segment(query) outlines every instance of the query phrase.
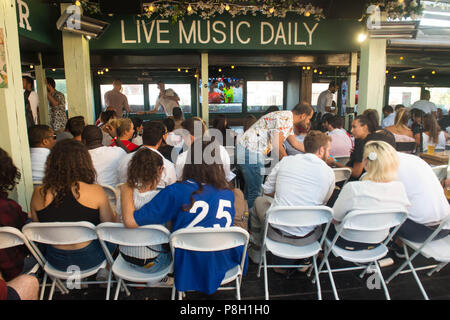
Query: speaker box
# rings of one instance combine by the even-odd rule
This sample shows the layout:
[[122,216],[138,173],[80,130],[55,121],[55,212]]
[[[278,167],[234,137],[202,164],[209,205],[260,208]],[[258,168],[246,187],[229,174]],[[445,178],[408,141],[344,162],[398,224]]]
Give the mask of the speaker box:
[[142,13],[142,6],[143,0],[125,0],[127,1],[119,0],[99,0],[100,9],[103,14],[138,14]]

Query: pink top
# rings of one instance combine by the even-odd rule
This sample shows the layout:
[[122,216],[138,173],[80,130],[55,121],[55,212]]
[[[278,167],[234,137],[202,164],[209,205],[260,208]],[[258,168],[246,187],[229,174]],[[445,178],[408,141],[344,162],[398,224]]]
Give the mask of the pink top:
[[328,134],[331,138],[331,143],[330,154],[334,156],[350,156],[350,155],[352,148],[352,142],[351,140],[345,132],[339,129],[334,129],[333,131],[329,132],[328,133]]
[[393,133],[396,142],[415,142],[415,139],[406,135],[402,135]]

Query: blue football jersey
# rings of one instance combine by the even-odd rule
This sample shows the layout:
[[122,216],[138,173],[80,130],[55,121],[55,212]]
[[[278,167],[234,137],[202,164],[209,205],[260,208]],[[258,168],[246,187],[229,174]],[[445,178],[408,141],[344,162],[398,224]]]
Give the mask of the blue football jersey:
[[[190,206],[192,193],[199,189],[198,183],[188,180],[170,185],[162,190],[148,203],[134,213],[135,220],[138,225],[163,224],[168,221],[172,221],[173,231],[183,228],[198,227],[232,227],[235,214],[234,201],[234,193],[230,190],[219,190],[209,185],[203,185],[203,192],[194,195],[194,200],[191,209],[187,211],[182,209],[186,206]],[[196,290],[211,294],[217,290],[227,271],[241,262],[243,246],[234,249],[212,252],[195,252],[187,250],[175,250],[174,265],[175,284],[178,291]]]

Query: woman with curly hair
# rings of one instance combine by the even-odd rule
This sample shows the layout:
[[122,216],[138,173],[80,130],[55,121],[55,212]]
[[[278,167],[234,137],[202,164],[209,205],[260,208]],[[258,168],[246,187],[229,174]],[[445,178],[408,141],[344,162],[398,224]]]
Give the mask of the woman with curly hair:
[[[19,204],[15,201],[8,198],[8,192],[13,190],[16,185],[18,184],[21,177],[19,170],[15,166],[10,156],[4,150],[0,148],[0,226],[7,226],[16,228],[20,230],[25,224],[28,217],[28,214],[24,212]],[[5,280],[9,281],[21,274],[24,266],[24,259],[27,251],[23,245],[0,250],[0,272]]]
[[[122,214],[125,227],[134,228],[149,224],[161,224],[171,221],[173,226],[172,232],[182,228],[191,228],[196,227],[211,228],[228,227],[232,226],[235,215],[234,196],[233,192],[229,187],[222,165],[218,163],[214,148],[208,145],[212,142],[201,141],[203,137],[198,137],[191,146],[183,170],[182,181],[168,186],[162,190],[148,203],[138,210],[134,207],[133,196],[133,190],[127,185],[122,186]],[[174,270],[175,282],[177,290],[182,292],[193,290],[211,294],[217,290],[227,271],[239,264],[243,248],[239,247],[217,252],[197,252],[179,249],[175,250],[174,263]]]
[[[31,214],[34,222],[73,222],[86,221],[96,225],[102,222],[116,222],[116,215],[110,205],[109,201],[101,186],[95,184],[96,174],[91,158],[86,147],[80,142],[73,140],[62,140],[55,145],[48,156],[43,184],[35,189],[31,201]],[[53,267],[65,271],[69,265],[78,265],[81,270],[89,269],[101,263],[105,258],[103,251],[97,239],[73,245],[47,246],[45,255],[48,261]]]
[[[135,208],[139,209],[154,198],[159,191],[157,187],[162,175],[163,167],[163,160],[160,155],[148,148],[142,148],[134,154],[128,166],[127,182],[125,186],[133,190],[133,196],[132,200]],[[120,251],[124,259],[131,263],[149,268],[164,261],[170,262],[170,255],[160,255],[161,251],[161,245],[156,246],[140,247],[120,246]],[[117,212],[120,216],[122,213],[122,206],[126,206],[122,197],[118,202]]]

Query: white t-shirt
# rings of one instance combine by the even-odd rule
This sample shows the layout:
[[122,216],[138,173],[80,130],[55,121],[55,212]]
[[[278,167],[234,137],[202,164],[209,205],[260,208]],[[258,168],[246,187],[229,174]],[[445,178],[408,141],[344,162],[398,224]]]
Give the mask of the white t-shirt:
[[31,91],[29,96],[28,98],[30,105],[33,117],[34,123],[37,124],[38,124],[38,111],[39,99],[37,94],[35,91]]
[[[231,173],[230,164],[230,157],[226,149],[222,145],[218,145],[219,149],[220,163],[223,164],[224,171],[227,181],[230,181],[235,178],[236,175],[232,172]],[[189,150],[188,150],[178,155],[175,166],[177,180],[180,181],[182,180],[183,171],[185,163],[186,163],[187,157]]]
[[[148,148],[155,152],[162,157],[163,161],[163,166],[164,166],[162,174],[161,179],[158,185],[159,188],[163,188],[176,182],[176,175],[175,168],[172,162],[166,159],[158,150],[152,148]],[[135,152],[124,155],[120,161],[118,168],[119,183],[125,183],[127,180],[127,175],[128,165],[135,153]]]
[[413,105],[411,105],[410,109],[419,109],[426,113],[431,114],[431,112],[437,112],[437,108],[435,104],[427,100],[418,100],[420,101],[416,101]]
[[320,94],[317,101],[317,112],[322,114],[322,116],[326,113],[330,113],[326,111],[325,112],[325,107],[330,107],[332,104],[333,98],[333,94],[328,89],[320,93]]
[[414,155],[397,152],[400,162],[398,173],[398,180],[403,183],[408,197],[411,203],[409,210],[409,218],[417,223],[427,225],[433,225],[437,224],[445,218],[450,213],[450,209],[441,184],[429,165],[419,157]]
[[[440,131],[438,138],[438,142],[439,143],[435,144],[435,149],[438,149],[445,150],[446,146],[446,140],[444,131]],[[423,133],[422,132],[423,140],[423,146],[422,148],[424,153],[427,150],[428,146],[429,143],[434,144],[432,141],[432,140],[427,134]]]
[[[162,106],[166,114],[166,116],[173,116],[173,110],[175,107],[179,107],[179,106],[178,102],[171,99],[159,97],[158,98],[155,104],[155,108],[159,108],[159,106]],[[165,95],[172,97],[177,96],[177,95],[173,89],[166,89],[165,91]]]
[[89,150],[88,150],[91,156],[92,161],[95,169],[97,173],[97,184],[106,185],[110,186],[115,187],[118,182],[117,170],[120,160],[127,154],[122,148],[115,146],[104,146]]
[[[407,210],[410,205],[405,189],[402,183],[398,181],[394,181],[386,183],[379,183],[371,181],[353,181],[346,184],[341,191],[333,207],[333,216],[335,220],[341,222],[350,211],[357,210],[370,210],[393,209]],[[389,230],[377,232],[365,232],[345,229],[341,234],[342,238],[351,241],[367,243],[378,243],[384,240],[389,235]]]
[[[324,205],[332,195],[335,185],[335,176],[333,170],[322,160],[315,155],[309,153],[284,157],[273,169],[263,185],[264,193],[269,194],[275,192],[274,199],[272,206],[315,206]],[[276,228],[291,235],[304,236],[314,230],[314,227],[289,227],[278,225],[272,225]]]
[[329,153],[334,156],[350,156],[351,151],[353,147],[353,146],[352,142],[349,136],[347,135],[345,130],[337,129],[332,130],[334,131],[328,132],[328,134],[331,139],[331,146],[330,151]]
[[167,144],[176,148],[182,148],[183,146],[183,137],[180,135],[173,132],[169,132],[167,135],[166,142]]
[[396,113],[394,112],[392,113],[391,113],[386,117],[382,120],[382,128],[385,128],[394,125],[395,121],[395,119]]
[[47,158],[50,152],[50,149],[37,147],[38,148],[30,148],[30,155],[32,171],[32,180],[35,181],[42,181],[44,177],[45,173],[45,166]]

